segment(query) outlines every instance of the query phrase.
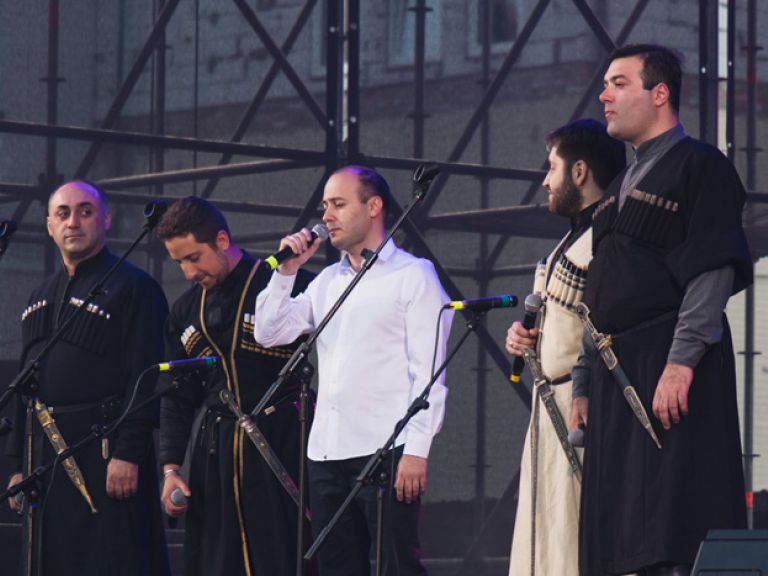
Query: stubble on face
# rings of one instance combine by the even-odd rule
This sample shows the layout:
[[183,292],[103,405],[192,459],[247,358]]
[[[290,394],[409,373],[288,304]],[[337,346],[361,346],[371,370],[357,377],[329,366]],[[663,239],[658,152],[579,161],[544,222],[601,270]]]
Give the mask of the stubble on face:
[[191,233],[184,236],[171,238],[164,241],[165,246],[172,259],[179,264],[187,280],[194,282],[204,289],[211,289],[222,284],[231,271],[230,263],[225,253],[209,243],[197,242]]

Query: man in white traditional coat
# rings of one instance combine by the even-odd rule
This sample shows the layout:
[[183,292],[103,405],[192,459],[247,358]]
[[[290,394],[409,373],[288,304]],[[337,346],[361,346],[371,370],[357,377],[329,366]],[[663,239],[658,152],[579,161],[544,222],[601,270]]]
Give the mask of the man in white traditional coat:
[[[565,427],[574,430],[587,424],[586,399],[572,399],[572,370],[580,353],[583,327],[575,308],[581,300],[587,280],[587,269],[592,256],[592,215],[606,188],[626,164],[624,144],[608,135],[604,126],[595,120],[584,119],[571,122],[549,134],[546,140],[548,152],[548,171],[542,185],[549,191],[548,204],[550,212],[570,219],[570,230],[549,256],[538,265],[535,275],[533,293],[540,298],[541,306],[536,326],[528,330],[517,321],[507,331],[506,348],[511,355],[522,356],[525,348],[533,349],[543,377],[534,384],[532,415],[525,442],[520,469],[520,487],[510,563],[509,576],[578,576],[578,530],[580,487],[580,454],[568,444]],[[562,422],[558,435],[556,419]]]

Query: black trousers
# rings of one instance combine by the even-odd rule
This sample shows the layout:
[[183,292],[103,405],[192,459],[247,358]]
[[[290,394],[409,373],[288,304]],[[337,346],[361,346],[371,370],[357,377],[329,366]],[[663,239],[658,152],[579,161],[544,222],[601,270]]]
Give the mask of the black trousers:
[[[368,576],[371,572],[371,556],[376,553],[374,549],[377,523],[377,486],[371,485],[364,487],[333,529],[318,552],[320,576]],[[382,574],[386,576],[420,576],[428,574],[420,562],[421,552],[418,534],[420,511],[420,499],[410,503],[398,502],[394,493],[390,499],[385,490],[384,509],[384,525],[382,559]],[[309,488],[313,531],[315,538],[331,519],[351,490],[368,457],[360,457],[346,460],[326,461],[308,461]],[[385,459],[382,470],[390,472],[391,455]],[[401,448],[395,451],[395,472],[402,452]]]

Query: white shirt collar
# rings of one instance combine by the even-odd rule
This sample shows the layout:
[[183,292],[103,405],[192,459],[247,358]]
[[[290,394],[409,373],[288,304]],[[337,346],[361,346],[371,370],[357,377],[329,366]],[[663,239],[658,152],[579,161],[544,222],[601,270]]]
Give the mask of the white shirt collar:
[[[383,262],[387,262],[395,252],[397,248],[391,238],[380,251],[378,259]],[[349,253],[345,251],[341,255],[340,266],[343,271],[353,271],[349,257]]]

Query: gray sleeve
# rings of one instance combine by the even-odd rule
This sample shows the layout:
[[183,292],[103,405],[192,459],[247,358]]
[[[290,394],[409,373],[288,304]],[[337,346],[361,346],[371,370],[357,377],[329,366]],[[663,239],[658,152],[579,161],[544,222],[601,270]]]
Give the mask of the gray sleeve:
[[669,363],[679,364],[695,368],[708,346],[721,340],[723,328],[722,323],[722,315],[730,295],[734,280],[735,272],[731,265],[722,268],[705,272],[694,278],[687,285],[679,313],[672,344],[667,359]]
[[585,329],[582,334],[582,351],[578,359],[571,372],[573,384],[572,398],[589,397],[589,388],[592,366],[597,358],[595,349],[589,332]]

